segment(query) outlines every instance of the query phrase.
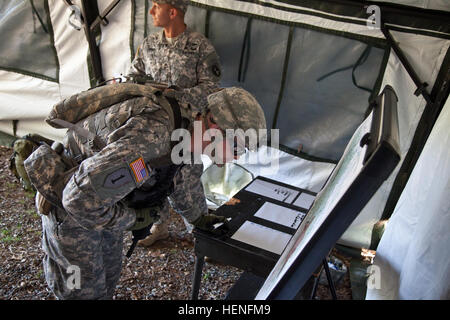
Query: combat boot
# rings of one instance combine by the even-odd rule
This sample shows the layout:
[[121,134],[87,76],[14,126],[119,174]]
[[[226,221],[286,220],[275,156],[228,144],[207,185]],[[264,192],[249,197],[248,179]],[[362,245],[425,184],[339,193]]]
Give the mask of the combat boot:
[[168,223],[167,222],[163,222],[159,224],[153,224],[152,228],[150,230],[151,234],[144,239],[138,241],[138,245],[140,246],[149,247],[153,245],[157,240],[160,240],[165,239],[169,237],[168,227]]

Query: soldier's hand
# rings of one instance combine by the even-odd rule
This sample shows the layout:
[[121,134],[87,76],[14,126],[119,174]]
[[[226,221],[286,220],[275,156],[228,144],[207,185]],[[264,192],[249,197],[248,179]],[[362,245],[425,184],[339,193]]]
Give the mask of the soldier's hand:
[[[227,232],[228,230],[227,220],[226,217],[212,214],[207,214],[209,215],[203,215],[201,216],[196,220],[192,223],[196,228],[216,234],[223,234]],[[214,228],[214,225],[218,223],[224,223],[224,225],[218,228]]]

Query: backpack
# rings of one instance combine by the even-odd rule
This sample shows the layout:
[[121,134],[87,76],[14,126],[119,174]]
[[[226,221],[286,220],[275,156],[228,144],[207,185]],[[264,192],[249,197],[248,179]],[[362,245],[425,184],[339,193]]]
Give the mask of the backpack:
[[20,138],[16,139],[12,144],[13,152],[9,159],[9,168],[13,174],[20,182],[24,190],[31,192],[36,191],[32,185],[24,167],[23,163],[31,154],[35,150],[43,143],[51,145],[53,142],[53,140],[43,137],[37,134],[28,134]]

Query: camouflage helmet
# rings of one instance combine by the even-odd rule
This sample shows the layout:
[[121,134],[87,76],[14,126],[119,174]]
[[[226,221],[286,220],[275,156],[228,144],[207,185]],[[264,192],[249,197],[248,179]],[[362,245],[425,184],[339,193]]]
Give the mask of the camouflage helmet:
[[[257,136],[258,145],[261,143],[266,136],[266,121],[264,113],[260,105],[253,95],[241,88],[237,87],[229,87],[221,90],[208,96],[208,108],[215,123],[223,130],[232,129],[236,130],[241,129],[245,132],[250,129],[254,129]],[[247,140],[245,143],[249,149],[254,150],[256,146],[249,146]]]
[[188,5],[190,1],[188,0],[153,0],[153,2],[160,4],[169,4],[185,13],[186,13]]

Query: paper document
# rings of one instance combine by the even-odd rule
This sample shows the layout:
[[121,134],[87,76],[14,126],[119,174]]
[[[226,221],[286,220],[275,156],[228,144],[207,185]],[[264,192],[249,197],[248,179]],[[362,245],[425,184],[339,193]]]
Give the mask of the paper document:
[[316,196],[304,193],[301,193],[299,197],[297,198],[293,204],[296,206],[303,207],[301,208],[309,209],[311,206]]
[[231,238],[232,239],[278,254],[281,254],[284,249],[292,236],[292,235],[254,223],[249,221],[245,221],[243,225],[235,232]]
[[261,208],[256,212],[254,216],[277,223],[291,228],[297,229],[301,222],[305,216],[305,213],[291,209],[280,206],[269,202],[265,202]]
[[275,184],[258,179],[256,179],[248,186],[247,186],[245,190],[251,192],[265,196],[276,200],[281,201],[288,203],[291,203],[299,193],[298,191]]

